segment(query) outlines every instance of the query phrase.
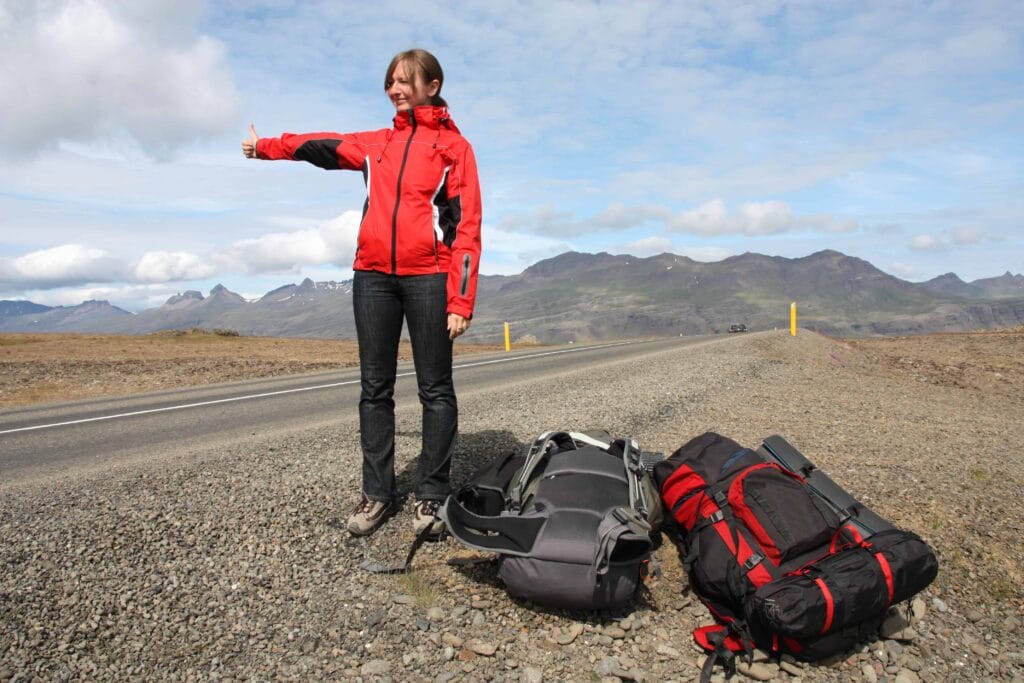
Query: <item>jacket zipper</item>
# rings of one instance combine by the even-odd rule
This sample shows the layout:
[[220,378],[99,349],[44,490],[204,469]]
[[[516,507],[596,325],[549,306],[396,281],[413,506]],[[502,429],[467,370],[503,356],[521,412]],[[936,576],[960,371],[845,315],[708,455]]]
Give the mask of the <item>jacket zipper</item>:
[[410,108],[409,113],[409,118],[412,126],[412,130],[403,153],[402,161],[397,179],[395,203],[393,212],[392,229],[391,262],[392,260],[392,275],[397,275],[397,221],[400,203],[402,180],[413,138],[417,130],[418,126],[414,111]]

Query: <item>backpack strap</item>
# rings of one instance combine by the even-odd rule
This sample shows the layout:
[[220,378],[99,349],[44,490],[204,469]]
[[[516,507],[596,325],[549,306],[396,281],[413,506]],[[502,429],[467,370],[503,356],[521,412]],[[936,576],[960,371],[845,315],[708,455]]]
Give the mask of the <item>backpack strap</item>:
[[650,510],[649,500],[647,501],[641,482],[641,476],[646,476],[641,458],[641,451],[636,441],[631,438],[626,438],[621,440],[623,455],[623,461],[628,484],[630,506],[645,520]]
[[609,568],[611,559],[615,552],[616,546],[621,542],[636,543],[645,548],[645,552],[649,552],[652,543],[650,539],[651,526],[632,508],[617,507],[604,517],[598,527],[598,545],[593,564],[593,568],[598,576],[606,574]]
[[444,521],[449,532],[462,543],[475,549],[512,555],[525,556],[531,552],[535,541],[547,518],[502,515],[494,516],[477,515],[462,505],[455,496],[449,496],[436,515]]
[[696,641],[701,647],[709,652],[702,667],[700,679],[701,683],[709,683],[716,663],[722,662],[727,680],[736,674],[736,654],[744,654],[749,662],[752,658],[752,642],[743,636],[746,629],[745,625],[730,622],[726,625],[716,624],[700,627],[694,630],[693,634]]

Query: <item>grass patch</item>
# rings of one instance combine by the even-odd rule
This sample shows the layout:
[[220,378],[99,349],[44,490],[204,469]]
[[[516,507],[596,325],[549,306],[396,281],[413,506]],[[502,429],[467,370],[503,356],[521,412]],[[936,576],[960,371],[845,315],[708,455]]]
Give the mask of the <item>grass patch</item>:
[[203,328],[189,328],[187,329],[181,329],[167,330],[151,333],[145,336],[151,337],[164,338],[170,338],[174,340],[193,341],[207,340],[213,338],[219,337],[224,338],[237,338],[241,337],[240,333],[234,330],[218,328],[210,330]]
[[417,605],[421,608],[429,608],[435,604],[438,596],[438,590],[434,583],[421,573],[416,571],[411,571],[401,576],[401,581],[406,593],[414,598]]
[[41,341],[36,337],[8,336],[0,336],[0,347],[7,346],[17,346],[34,343],[34,342]]
[[1014,601],[1019,597],[1020,590],[1018,585],[1004,576],[996,576],[989,579],[986,587],[993,599],[1008,606],[1012,605]]

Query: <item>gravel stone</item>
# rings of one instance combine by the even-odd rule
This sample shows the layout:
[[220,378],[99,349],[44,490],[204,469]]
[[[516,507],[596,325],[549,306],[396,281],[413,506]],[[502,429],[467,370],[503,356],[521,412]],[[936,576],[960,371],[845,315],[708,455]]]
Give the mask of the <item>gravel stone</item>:
[[391,668],[391,662],[384,659],[374,659],[363,664],[360,668],[360,674],[364,676],[382,675],[390,672]]
[[778,667],[776,666],[757,662],[749,664],[744,661],[737,663],[737,671],[744,676],[759,681],[765,681],[772,680],[778,672]]
[[794,677],[800,677],[805,674],[805,670],[798,666],[794,663],[783,658],[779,664],[780,669],[785,672]]
[[616,658],[612,657],[603,657],[594,670],[597,675],[602,678],[612,676],[614,671],[619,670],[619,664]]
[[465,648],[479,655],[489,657],[493,656],[497,650],[497,646],[491,643],[486,642],[474,639],[471,639],[465,643]]
[[895,678],[895,683],[919,683],[920,679],[916,673],[907,669],[901,669],[897,674]]
[[671,658],[678,658],[680,655],[679,651],[669,645],[663,643],[656,646],[656,653],[663,656]]
[[543,679],[543,672],[539,669],[535,667],[525,667],[522,671],[519,678],[520,683],[542,683]]
[[615,640],[620,640],[626,637],[626,631],[621,628],[617,626],[610,626],[603,629],[603,634]]
[[575,641],[584,631],[583,625],[578,623],[574,623],[564,630],[556,626],[552,633],[552,638],[558,645],[563,646],[568,645]]

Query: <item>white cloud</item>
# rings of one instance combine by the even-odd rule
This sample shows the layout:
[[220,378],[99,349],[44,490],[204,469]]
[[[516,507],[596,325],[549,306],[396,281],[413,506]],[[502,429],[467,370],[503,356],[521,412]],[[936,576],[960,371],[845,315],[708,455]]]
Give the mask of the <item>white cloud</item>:
[[688,257],[696,261],[705,262],[715,262],[720,261],[730,256],[735,255],[734,251],[725,248],[717,247],[684,247],[673,252]]
[[938,249],[943,246],[941,240],[929,234],[920,234],[913,236],[909,245],[911,249],[924,251]]
[[644,257],[656,255],[667,252],[672,253],[674,248],[670,239],[664,237],[652,236],[634,241],[623,245],[621,249],[626,253],[637,256]]
[[506,229],[502,226],[491,226],[484,223],[482,230],[481,272],[490,275],[504,275],[517,274],[536,261],[552,257],[573,249],[572,245],[560,239]]
[[921,269],[915,265],[902,262],[891,262],[888,267],[887,272],[895,276],[905,280],[914,280],[919,278],[923,275]]
[[981,229],[969,226],[964,226],[943,231],[939,236],[924,233],[916,235],[911,239],[910,248],[919,251],[936,251],[946,249],[955,246],[964,246],[980,244],[985,241],[986,235]]
[[954,244],[959,245],[979,244],[983,241],[985,236],[984,231],[976,227],[965,227],[954,228],[951,232],[951,239]]
[[799,226],[806,229],[811,229],[829,233],[842,233],[853,232],[859,228],[858,222],[852,219],[842,219],[826,214],[810,214],[812,215],[803,216],[798,219]]
[[209,278],[221,273],[240,272],[251,274],[288,272],[299,272],[303,267],[330,264],[349,269],[354,254],[360,216],[358,211],[349,211],[319,226],[288,232],[269,233],[256,238],[237,241],[226,247],[212,250],[206,257],[185,251],[148,251],[133,263],[100,249],[71,244],[33,252],[14,259],[0,259],[0,285],[18,291],[118,282],[136,284],[193,281]]
[[13,259],[0,259],[0,285],[16,288],[53,288],[93,282],[113,282],[126,276],[124,265],[104,251],[75,244],[67,244],[56,247],[32,252]]
[[217,269],[215,265],[192,253],[180,251],[173,252],[161,251],[146,252],[132,269],[136,281],[145,282],[160,282],[197,280],[209,277],[216,273]]
[[601,232],[621,231],[646,225],[663,228],[672,233],[685,233],[708,237],[727,235],[766,236],[795,231],[806,231],[832,233],[850,232],[858,229],[858,223],[850,219],[842,219],[823,213],[798,216],[786,202],[780,200],[746,203],[731,213],[720,197],[692,209],[675,215],[667,206],[651,204],[629,206],[615,202],[589,218],[577,218],[570,212],[547,205],[532,211],[508,215],[498,224],[501,229],[511,231],[518,230],[571,238]]
[[303,266],[333,263],[341,267],[349,267],[354,257],[361,212],[349,211],[320,226],[284,233],[270,233],[257,238],[238,241],[225,250],[221,256],[236,268],[248,273],[287,272],[298,272]]
[[513,213],[508,214],[499,222],[498,227],[501,231],[513,233],[520,231],[525,231],[545,235],[557,235],[565,237],[575,236],[585,233],[587,229],[583,222],[576,220],[571,212],[557,209],[551,205],[545,205],[527,212]]
[[584,223],[595,228],[605,230],[615,230],[632,228],[650,221],[663,222],[671,218],[671,212],[667,207],[652,205],[639,205],[629,206],[619,203],[613,203]]
[[206,36],[194,34],[197,3],[159,0],[142,3],[120,3],[109,0],[54,0],[47,2],[18,2],[7,5],[0,27],[0,81],[0,155],[31,156],[64,140],[90,143],[130,138],[150,157],[166,158],[182,145],[226,131],[237,122],[240,100],[227,69],[224,45]]
[[763,236],[795,231],[849,232],[857,228],[856,221],[839,219],[827,214],[815,214],[798,217],[787,203],[780,200],[742,204],[735,212],[730,212],[722,199],[718,198],[673,217],[669,223],[669,231],[706,236],[715,236],[735,234],[750,236]]

